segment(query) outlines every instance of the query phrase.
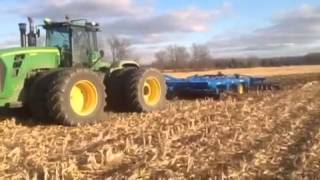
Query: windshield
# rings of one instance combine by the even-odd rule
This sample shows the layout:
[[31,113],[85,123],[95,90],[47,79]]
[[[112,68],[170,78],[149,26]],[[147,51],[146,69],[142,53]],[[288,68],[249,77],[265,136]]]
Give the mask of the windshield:
[[87,31],[83,28],[73,27],[72,30],[72,45],[73,51],[72,49],[73,55],[73,62],[75,62],[81,64],[86,64],[90,61],[89,60],[90,53],[97,51],[97,41],[96,32],[88,31]]
[[57,47],[63,49],[71,49],[70,40],[70,36],[69,29],[64,27],[57,27],[48,29],[47,28],[47,32],[46,45],[50,47]]

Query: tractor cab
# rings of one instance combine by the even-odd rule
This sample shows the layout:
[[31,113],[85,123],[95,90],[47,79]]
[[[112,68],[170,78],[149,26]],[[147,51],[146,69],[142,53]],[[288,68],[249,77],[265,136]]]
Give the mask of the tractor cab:
[[46,47],[57,47],[61,54],[61,60],[62,66],[66,67],[77,66],[91,66],[95,64],[99,59],[103,57],[103,51],[98,52],[97,37],[97,33],[99,30],[99,24],[92,22],[88,22],[85,20],[75,20],[63,22],[52,22],[48,19],[45,19],[43,27],[46,31]]
[[[75,20],[69,20],[67,17],[67,20],[63,22],[55,22],[50,20],[47,17],[44,21],[44,25],[41,26],[46,30],[45,47],[54,47],[59,49],[61,66],[64,67],[92,67],[103,57],[104,53],[103,51],[98,51],[97,32],[100,31],[99,24],[93,22],[89,22],[85,19]],[[28,44],[29,47],[36,47],[37,45],[36,40],[37,36],[40,37],[40,31],[37,27],[37,31],[35,33],[33,22],[31,18],[29,18],[30,29],[30,33],[26,35],[26,24],[22,23],[19,24],[21,36],[21,46],[24,47]]]

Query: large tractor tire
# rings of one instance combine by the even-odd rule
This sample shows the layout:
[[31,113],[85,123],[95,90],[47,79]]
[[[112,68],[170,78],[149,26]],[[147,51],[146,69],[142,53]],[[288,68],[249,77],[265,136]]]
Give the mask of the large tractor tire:
[[30,82],[28,87],[27,88],[27,100],[28,98],[27,106],[32,115],[35,120],[42,122],[46,122],[46,123],[50,122],[50,119],[48,115],[49,114],[49,110],[47,106],[47,93],[49,89],[48,83],[53,81],[57,75],[58,71],[54,71],[40,72],[30,79]]
[[126,74],[125,81],[125,88],[124,88],[127,107],[129,111],[140,112],[149,112],[161,109],[165,106],[166,100],[166,95],[167,89],[164,76],[158,71],[154,69],[135,69],[130,71]]
[[106,91],[107,97],[106,99],[107,103],[107,107],[108,109],[122,112],[129,110],[126,108],[127,106],[125,94],[125,82],[127,75],[132,73],[132,72],[137,70],[137,68],[133,67],[129,67],[131,68],[126,68],[117,70],[113,72],[108,76],[106,76],[105,81]]
[[49,110],[49,115],[54,121],[64,125],[68,125],[73,126],[77,125],[90,124],[102,118],[103,113],[105,105],[105,88],[103,84],[103,78],[102,78],[94,72],[87,69],[69,69],[58,72],[54,79],[49,86],[49,91],[47,95],[47,107]]

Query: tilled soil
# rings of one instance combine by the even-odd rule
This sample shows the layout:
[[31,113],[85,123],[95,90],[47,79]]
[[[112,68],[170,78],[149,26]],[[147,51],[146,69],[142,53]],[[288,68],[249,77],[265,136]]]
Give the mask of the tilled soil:
[[279,81],[283,90],[272,92],[252,92],[242,97],[232,96],[220,101],[212,99],[180,100],[170,101],[163,111],[146,114],[128,113],[106,113],[106,120],[91,126],[75,127],[66,127],[55,125],[46,125],[35,122],[23,113],[2,110],[0,125],[0,176],[4,179],[29,179],[33,178],[44,179],[151,179],[218,179],[222,178],[243,179],[267,179],[271,178],[284,179],[320,178],[320,74],[310,74],[308,75],[284,76],[271,78]]

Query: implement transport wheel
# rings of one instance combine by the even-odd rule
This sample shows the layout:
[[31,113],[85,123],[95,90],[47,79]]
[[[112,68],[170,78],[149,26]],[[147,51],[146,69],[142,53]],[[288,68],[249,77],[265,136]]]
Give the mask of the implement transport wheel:
[[244,84],[240,84],[236,85],[233,89],[233,90],[236,94],[241,95],[245,94],[248,90]]
[[245,90],[243,89],[245,89],[243,84],[239,84],[237,87],[237,93],[241,95],[245,93]]
[[163,108],[166,102],[166,93],[167,89],[164,77],[160,72],[154,69],[135,69],[127,72],[125,79],[125,94],[127,107],[129,111],[142,112],[149,112],[157,110]]
[[95,73],[87,69],[69,69],[59,72],[53,82],[51,83],[47,97],[48,98],[47,105],[49,109],[49,115],[52,119],[61,124],[73,126],[76,125],[90,124],[98,120],[101,120],[105,105],[105,89],[102,80],[104,79]]

